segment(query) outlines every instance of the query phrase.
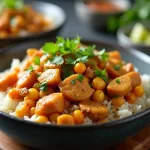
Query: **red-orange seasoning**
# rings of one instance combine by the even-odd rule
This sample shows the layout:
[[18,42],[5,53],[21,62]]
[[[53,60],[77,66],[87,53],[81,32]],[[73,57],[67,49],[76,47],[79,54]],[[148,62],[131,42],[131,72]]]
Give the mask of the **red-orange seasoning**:
[[93,11],[105,13],[116,12],[122,11],[124,9],[119,6],[115,4],[114,3],[101,1],[102,2],[92,1],[88,1],[87,5],[88,5],[89,8]]

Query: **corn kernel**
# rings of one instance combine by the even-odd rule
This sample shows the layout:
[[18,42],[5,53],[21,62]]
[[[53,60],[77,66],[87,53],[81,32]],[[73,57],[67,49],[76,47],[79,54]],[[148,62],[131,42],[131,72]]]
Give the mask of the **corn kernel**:
[[82,124],[84,121],[84,114],[79,110],[75,110],[72,115],[76,124]]
[[49,116],[49,120],[52,122],[57,122],[58,115],[59,116],[61,115],[58,113],[54,113]]

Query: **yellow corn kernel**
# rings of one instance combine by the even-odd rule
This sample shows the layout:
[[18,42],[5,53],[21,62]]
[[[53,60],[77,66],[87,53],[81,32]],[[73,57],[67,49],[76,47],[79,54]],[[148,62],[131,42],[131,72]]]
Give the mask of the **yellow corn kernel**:
[[39,98],[39,92],[34,88],[30,88],[28,93],[27,96],[29,99],[38,100]]
[[112,103],[112,105],[119,107],[125,103],[125,101],[124,97],[116,97],[118,98],[113,98],[111,99]]
[[35,120],[35,122],[42,123],[47,123],[49,121],[47,117],[45,116],[38,116]]
[[144,88],[141,86],[137,86],[133,89],[133,93],[134,93],[136,97],[140,97],[144,95]]
[[72,115],[74,119],[76,125],[77,124],[82,124],[84,121],[84,114],[79,110],[75,110]]
[[57,119],[57,124],[60,125],[74,125],[74,123],[75,125],[74,120],[72,116],[67,114],[62,114],[64,115],[60,115]]
[[106,84],[104,80],[98,77],[95,77],[92,82],[92,87],[96,90],[103,90],[106,86]]
[[133,92],[130,92],[129,94],[125,96],[126,101],[131,104],[134,104],[136,100],[136,98]]
[[30,99],[27,97],[25,97],[24,100],[28,105],[30,108],[33,107],[37,106],[36,105],[36,104],[35,100],[31,99]]
[[23,101],[24,102],[20,102],[17,106],[15,111],[17,115],[21,117],[21,118],[28,114],[30,110],[30,108],[28,104],[27,103]]
[[53,113],[49,116],[49,120],[52,122],[57,122],[58,115],[59,116],[61,115],[58,113]]
[[36,107],[32,107],[30,110],[29,114],[31,115],[29,116],[33,116],[35,113],[35,111]]
[[92,95],[92,100],[99,102],[103,102],[104,100],[104,92],[100,90],[98,90],[94,91],[94,93]]

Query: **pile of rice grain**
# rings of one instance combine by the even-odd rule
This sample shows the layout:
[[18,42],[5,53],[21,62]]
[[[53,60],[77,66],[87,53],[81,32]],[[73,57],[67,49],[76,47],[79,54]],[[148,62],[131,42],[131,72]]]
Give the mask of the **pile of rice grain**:
[[[142,80],[142,86],[144,87],[145,93],[142,97],[138,98],[134,104],[130,104],[127,102],[120,107],[118,107],[111,105],[111,101],[104,101],[103,104],[108,107],[109,113],[107,120],[110,121],[122,118],[135,114],[148,108],[150,108],[150,75],[147,75],[145,74],[141,76]],[[15,113],[13,112],[18,104],[18,102],[15,102],[9,98],[6,94],[8,92],[0,92],[0,110],[4,112],[8,113],[15,116]],[[66,114],[70,113],[79,108],[77,105],[72,105],[68,110],[64,110],[64,114]],[[22,65],[18,59],[14,59],[11,65],[11,70],[17,66],[17,67]],[[84,121],[84,124],[92,124],[92,120],[87,117],[86,117]],[[35,115],[30,118],[28,116],[24,116],[24,119],[27,120],[31,121],[35,119],[36,117]],[[49,124],[51,124],[52,123],[50,122],[46,122]],[[55,123],[56,122],[52,122],[54,125]],[[7,69],[6,73],[8,71]],[[23,61],[22,63],[24,63]]]

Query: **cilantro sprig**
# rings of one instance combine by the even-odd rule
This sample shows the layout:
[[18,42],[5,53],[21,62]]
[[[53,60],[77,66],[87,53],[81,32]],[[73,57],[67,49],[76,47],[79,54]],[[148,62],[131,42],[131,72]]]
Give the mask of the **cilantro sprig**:
[[32,73],[34,70],[33,66],[29,66],[28,69],[25,70],[29,72]]
[[88,60],[88,56],[82,56],[84,57],[80,57],[76,59],[69,57],[64,60],[66,60],[66,64],[70,64],[75,65],[77,62],[81,62],[86,63]]
[[40,91],[47,91],[48,89],[48,84],[45,82],[41,82],[43,83],[40,83],[36,86],[39,87]]
[[[50,42],[45,44],[42,48],[43,51],[48,54],[52,54],[51,62],[57,64],[62,64],[64,61],[63,56],[68,55],[73,55],[73,57],[70,57],[70,56],[65,59],[66,63],[64,64],[70,65],[74,65],[78,62],[82,62],[84,63],[88,61],[88,58],[94,57],[94,53],[93,52],[95,48],[95,46],[91,46],[85,47],[81,46],[80,39],[80,38],[78,35],[76,38],[72,39],[65,39],[61,37],[57,37],[57,39],[56,43],[54,43]],[[60,56],[57,56],[55,55],[59,53]]]
[[108,83],[108,75],[106,71],[107,70],[100,70],[96,69],[98,70],[94,70],[95,75],[101,78],[107,83]]
[[23,0],[1,0],[0,3],[0,13],[5,9],[9,8],[10,9],[19,9],[23,8],[24,4]]
[[60,65],[64,63],[64,60],[62,56],[61,55],[59,56],[55,55],[57,56],[54,56],[54,57],[50,59],[50,62],[57,65]]
[[107,61],[109,57],[109,55],[106,51],[105,49],[102,50],[97,53],[97,54],[102,61]]
[[119,84],[120,84],[121,80],[120,82],[120,79],[116,79],[116,83]]
[[84,77],[82,74],[78,74],[78,76],[74,79],[71,80],[71,83],[74,84],[75,84],[77,80],[81,82],[83,81]]
[[40,66],[40,57],[36,56],[35,55],[34,61],[33,59],[34,64]]

